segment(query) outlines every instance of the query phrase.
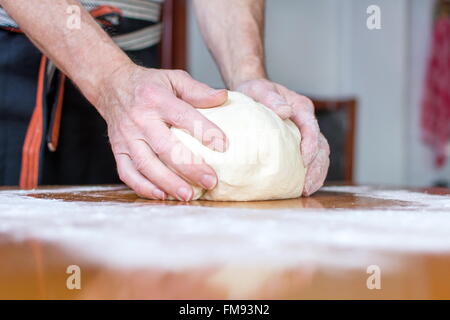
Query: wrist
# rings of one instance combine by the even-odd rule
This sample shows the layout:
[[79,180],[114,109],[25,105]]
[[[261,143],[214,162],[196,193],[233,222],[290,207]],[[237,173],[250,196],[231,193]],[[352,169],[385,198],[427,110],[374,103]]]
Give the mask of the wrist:
[[226,77],[226,81],[227,87],[231,90],[236,90],[242,83],[258,79],[267,79],[267,74],[263,62],[259,59],[250,59],[245,62],[238,64],[240,66],[231,71],[229,77]]
[[92,89],[89,97],[85,94],[88,99],[102,116],[106,120],[106,113],[117,105],[111,101],[115,96],[118,100],[122,96],[129,94],[127,85],[130,81],[135,69],[140,67],[135,64],[129,59],[122,59],[116,61],[113,67],[110,67],[108,71],[103,71],[100,76],[96,80],[96,85]]
[[91,75],[92,77],[89,79],[84,78],[79,86],[86,98],[98,109],[103,95],[113,88],[118,86],[117,82],[128,77],[127,74],[131,73],[134,66],[136,66],[124,53],[124,56],[119,56],[112,60],[108,60],[106,64],[102,63],[96,65],[95,70]]

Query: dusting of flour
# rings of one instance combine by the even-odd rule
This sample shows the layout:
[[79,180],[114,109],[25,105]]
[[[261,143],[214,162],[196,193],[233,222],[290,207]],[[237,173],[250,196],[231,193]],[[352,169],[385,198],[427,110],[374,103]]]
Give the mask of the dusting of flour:
[[[428,253],[450,253],[450,197],[412,192],[403,190],[386,192],[367,187],[350,187],[336,186],[321,189],[330,192],[350,192],[367,197],[404,201],[411,205],[386,210],[382,209],[296,209],[262,210],[235,208],[216,208],[193,206],[161,206],[138,203],[72,202],[28,197],[24,191],[0,191],[0,233],[5,233],[19,240],[33,237],[56,243],[96,261],[136,267],[150,266],[174,269],[237,262],[241,264],[267,264],[293,266],[304,263],[327,264],[349,266],[363,262],[373,263],[377,252]],[[103,191],[121,189],[116,187],[84,187],[77,188],[38,190],[46,193]]]

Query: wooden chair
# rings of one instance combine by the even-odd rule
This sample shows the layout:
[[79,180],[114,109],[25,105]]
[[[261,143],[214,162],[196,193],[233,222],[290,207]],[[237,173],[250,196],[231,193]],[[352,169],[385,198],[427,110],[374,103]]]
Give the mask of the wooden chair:
[[356,122],[357,102],[355,98],[346,98],[344,99],[313,99],[319,124],[322,132],[329,142],[331,150],[330,160],[331,160],[329,173],[326,181],[341,182],[350,184],[353,183],[354,159]]
[[[349,99],[341,99],[329,100],[317,99],[313,100],[316,108],[317,115],[322,131],[329,142],[332,150],[330,171],[328,180],[333,182],[338,181],[348,183],[353,183],[353,173],[354,153],[356,110],[357,103],[355,99],[351,98]],[[186,69],[187,65],[186,54],[186,40],[187,18],[186,14],[187,4],[186,0],[165,0],[162,11],[163,31],[162,40],[160,45],[161,61],[162,68],[173,69]]]
[[187,26],[187,2],[184,0],[166,0],[163,2],[162,15],[163,28],[160,46],[160,51],[161,67],[164,69],[181,69],[185,70],[187,66],[187,54],[186,56],[187,46],[186,40]]

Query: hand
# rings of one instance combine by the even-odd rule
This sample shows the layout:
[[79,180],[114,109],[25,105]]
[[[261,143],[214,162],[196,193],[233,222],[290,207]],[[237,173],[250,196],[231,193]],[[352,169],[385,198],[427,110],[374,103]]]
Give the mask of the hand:
[[120,179],[141,196],[147,198],[164,200],[170,195],[182,201],[190,201],[193,195],[192,184],[208,189],[214,188],[217,183],[217,178],[213,169],[201,160],[182,162],[177,155],[183,155],[183,159],[194,159],[192,153],[171,133],[170,126],[184,129],[213,150],[223,152],[226,144],[225,134],[214,124],[198,112],[195,108],[206,108],[221,105],[227,100],[227,90],[214,90],[203,84],[192,79],[186,72],[178,70],[160,70],[143,68],[130,63],[114,71],[111,77],[101,85],[100,96],[93,103],[107,122],[108,132]]
[[316,119],[314,113],[314,107],[312,101],[306,97],[289,90],[283,86],[270,81],[266,79],[257,79],[243,82],[237,86],[235,90],[243,93],[270,108],[283,119],[291,119],[298,127],[302,136],[301,147],[302,158],[307,171],[305,179],[305,185],[302,194],[308,196],[315,192],[322,186],[327,174],[330,161],[329,160],[330,149],[326,139],[321,133]]

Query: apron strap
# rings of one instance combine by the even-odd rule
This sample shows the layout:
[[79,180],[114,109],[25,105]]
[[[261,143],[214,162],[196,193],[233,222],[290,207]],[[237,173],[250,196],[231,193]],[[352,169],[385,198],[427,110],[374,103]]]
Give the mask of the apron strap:
[[43,129],[43,105],[45,82],[45,73],[48,59],[43,55],[41,59],[39,70],[36,97],[36,103],[34,109],[26,134],[22,150],[22,164],[19,185],[21,189],[32,189],[38,186],[39,166],[39,159],[42,141]]

